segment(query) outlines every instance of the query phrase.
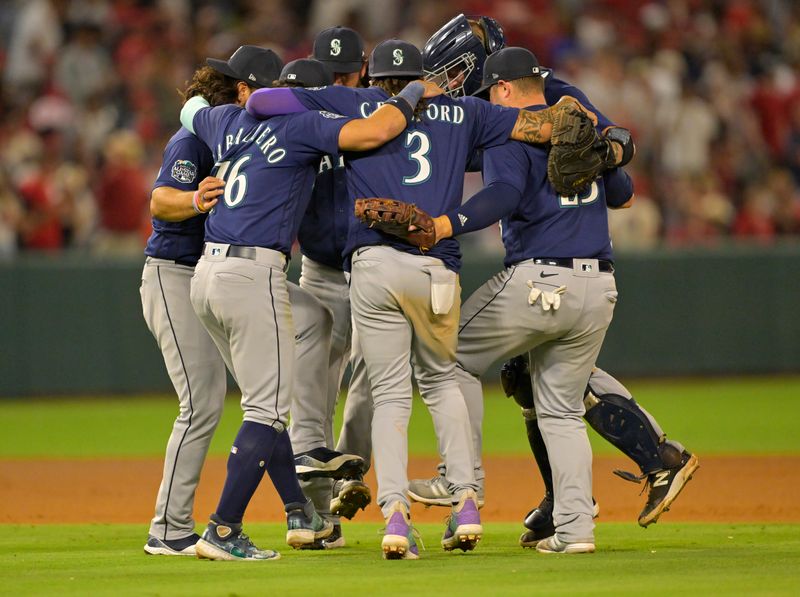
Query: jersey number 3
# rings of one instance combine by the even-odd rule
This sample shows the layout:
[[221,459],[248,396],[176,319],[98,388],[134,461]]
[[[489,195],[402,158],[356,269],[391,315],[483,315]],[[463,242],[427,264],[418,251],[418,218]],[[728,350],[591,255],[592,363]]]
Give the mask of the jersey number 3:
[[231,161],[220,162],[216,176],[225,181],[223,198],[226,205],[231,208],[238,206],[244,198],[247,190],[247,174],[239,172],[242,166],[251,159],[251,155],[244,155],[235,162],[231,168]]
[[419,131],[414,131],[407,134],[405,143],[405,147],[410,149],[409,154],[409,159],[417,163],[417,172],[412,176],[403,177],[402,181],[404,185],[415,185],[423,183],[429,179],[431,174],[431,165],[427,156],[431,148],[430,139],[426,133]]

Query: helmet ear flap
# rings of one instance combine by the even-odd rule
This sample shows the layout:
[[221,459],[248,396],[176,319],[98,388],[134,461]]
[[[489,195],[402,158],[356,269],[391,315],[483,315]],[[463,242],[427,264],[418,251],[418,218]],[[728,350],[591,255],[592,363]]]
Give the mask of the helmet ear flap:
[[483,16],[479,18],[479,23],[484,34],[484,45],[486,50],[487,56],[492,54],[506,46],[505,36],[502,27],[498,21],[490,17]]

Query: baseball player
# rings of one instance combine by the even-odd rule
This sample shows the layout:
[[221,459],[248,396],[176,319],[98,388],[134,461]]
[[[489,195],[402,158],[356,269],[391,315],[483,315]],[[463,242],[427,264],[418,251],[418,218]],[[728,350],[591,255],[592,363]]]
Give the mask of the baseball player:
[[[242,391],[243,422],[230,453],[227,478],[216,510],[195,549],[199,557],[221,560],[271,560],[280,557],[275,551],[258,549],[242,530],[243,514],[266,469],[287,509],[288,544],[296,548],[330,536],[334,526],[319,516],[298,485],[290,439],[286,433],[294,372],[294,327],[285,273],[286,261],[310,195],[316,165],[322,155],[342,150],[359,151],[374,149],[402,131],[424,87],[418,84],[410,93],[403,94],[365,119],[352,120],[330,112],[316,112],[258,121],[236,106],[211,107],[200,97],[190,99],[181,110],[181,122],[210,148],[216,160],[215,175],[225,181],[222,199],[207,219],[204,249],[191,284],[191,300],[194,309],[211,336]],[[280,66],[280,60],[273,53],[270,65]],[[239,91],[249,97],[251,90],[244,84]]]
[[[342,255],[346,241],[351,209],[345,182],[344,155],[325,156],[321,159],[310,202],[300,226],[298,237],[302,258],[300,286],[320,300],[329,310],[333,319],[332,340],[327,362],[327,392],[320,392],[313,389],[298,389],[292,405],[290,434],[296,454],[295,463],[298,473],[312,478],[300,482],[305,494],[310,496],[319,514],[335,523],[331,536],[310,546],[316,549],[341,547],[345,545],[338,514],[351,518],[371,501],[369,489],[363,482],[363,473],[368,469],[371,456],[370,444],[360,438],[369,436],[369,422],[364,430],[362,420],[371,421],[371,397],[363,363],[357,350],[353,354],[344,422],[338,445],[334,451],[333,419],[339,390],[351,350],[351,319],[348,282]],[[326,66],[331,75],[329,79],[311,79],[288,64],[281,76],[291,86],[312,87],[328,85],[357,86],[366,67],[363,39],[354,31],[341,26],[320,31],[314,42],[314,58]],[[360,467],[342,467],[339,461],[342,454],[354,454],[361,457]],[[334,484],[331,478],[316,475],[344,476],[343,480],[336,482],[337,493],[331,495]],[[297,376],[298,387],[308,383],[303,376]],[[307,396],[309,400],[297,400],[298,396]]]
[[[329,282],[326,288],[336,288],[340,293],[341,317],[335,323],[341,322],[343,332],[345,324],[349,329],[349,344],[344,348],[345,354],[349,351],[351,372],[344,409],[342,425],[336,447],[336,451],[357,454],[365,461],[363,472],[334,482],[330,509],[333,514],[352,519],[359,510],[363,510],[371,501],[370,489],[363,481],[363,475],[370,468],[371,452],[372,399],[365,365],[355,329],[352,325],[349,295],[349,281],[345,278],[346,287],[341,284],[345,269],[343,256],[349,227],[351,204],[347,191],[344,167],[344,156],[336,156],[335,167],[320,173],[315,184],[315,193],[320,193],[317,200],[312,199],[312,206],[330,205],[325,196],[327,189],[335,210],[336,242],[324,257],[317,252],[318,260],[312,255],[313,233],[300,236],[301,250],[305,250],[303,260],[303,283],[307,283],[309,289],[321,286],[314,280],[320,269],[314,266],[314,260],[337,269],[335,286]],[[334,71],[334,86],[361,87],[367,72],[367,62],[364,52],[364,44],[357,32],[343,27],[336,27],[321,32],[314,42],[314,56]],[[334,404],[330,402],[329,418],[332,422]],[[336,390],[341,387],[341,370]],[[332,350],[332,362],[336,354]],[[341,268],[343,275],[337,274]]]
[[[647,502],[639,517],[639,525],[646,526],[654,522],[671,504],[698,466],[697,458],[685,450],[679,443],[666,440],[656,421],[630,397],[630,393],[619,382],[608,374],[595,369],[592,377],[596,385],[593,394],[604,408],[594,410],[588,419],[599,434],[618,447],[639,465],[650,486]],[[480,85],[485,57],[505,46],[505,39],[499,23],[489,17],[466,17],[458,15],[433,35],[425,46],[424,55],[427,77],[447,88],[449,95],[474,94]],[[545,79],[545,98],[552,104],[563,94],[573,95],[598,114],[601,123],[621,148],[620,154],[630,154],[634,146],[628,131],[615,126],[596,110],[581,91],[550,74]],[[530,387],[528,383],[516,384],[507,393],[516,396],[523,408],[530,445],[540,466],[547,489],[551,488],[548,458],[535,418]],[[536,541],[552,535],[552,493],[551,489],[537,508],[528,513],[524,521],[529,530],[520,540],[525,546],[535,545]],[[447,505],[450,500],[440,464],[440,474],[428,480],[418,479],[410,481],[409,494],[413,500],[429,505]],[[618,430],[607,420],[612,404],[620,406],[631,420],[649,422],[635,427],[639,435],[622,440],[617,438]],[[472,405],[470,409],[475,445],[481,447],[481,405]],[[504,367],[503,380],[522,365],[527,369],[527,359]],[[616,398],[606,405],[606,390],[608,395],[632,399],[619,403]],[[650,446],[648,457],[636,450],[637,446]],[[483,479],[482,467],[478,466],[475,477]],[[587,404],[587,411],[597,402],[593,401]],[[478,495],[482,502],[482,483]],[[630,480],[635,477],[629,475],[622,477]]]
[[[140,291],[145,321],[161,350],[168,373],[178,395],[180,410],[167,445],[162,479],[144,551],[149,554],[194,556],[198,536],[194,531],[193,507],[196,488],[211,439],[221,416],[226,389],[225,365],[215,345],[193,312],[189,298],[190,280],[202,249],[206,213],[216,202],[221,192],[222,181],[210,176],[214,161],[208,148],[182,127],[170,140],[165,148],[161,167],[151,194],[153,232],[148,241]],[[202,94],[214,106],[236,102],[236,81],[205,65],[196,71],[184,94],[185,100]]]
[[[618,380],[596,366],[592,371],[584,393],[585,418],[597,433],[618,448],[638,465],[641,471],[640,477],[624,471],[614,471],[623,478],[637,483],[646,478],[649,491],[647,501],[637,520],[643,528],[657,521],[661,514],[668,509],[699,466],[698,456],[687,452],[680,443],[668,439],[654,418],[634,400],[630,392]],[[549,457],[537,421],[528,363],[526,355],[517,357],[504,364],[501,377],[506,394],[513,397],[521,407],[529,442],[546,488],[545,496],[537,507],[528,512],[524,520],[526,530],[519,539],[521,547],[534,547],[541,540],[553,535],[555,531],[552,517],[553,503],[553,483]]]
[[[501,213],[506,269],[484,284],[465,302],[460,322],[457,377],[468,405],[481,405],[483,397],[480,377],[493,361],[525,351],[529,352],[538,424],[552,460],[555,534],[535,546],[542,553],[590,553],[595,550],[591,477],[591,451],[582,418],[584,407],[581,397],[610,321],[617,298],[605,204],[613,195],[625,203],[633,196],[629,177],[619,168],[592,183],[585,192],[569,197],[556,193],[547,177],[547,150],[539,146],[510,143],[485,150],[483,169],[485,189],[462,206],[440,218],[447,232],[463,233],[490,224]],[[546,107],[543,78],[547,75],[531,52],[522,48],[504,48],[486,58],[480,92],[488,90],[493,104],[534,110]]]
[[[456,330],[459,307],[457,299],[460,258],[457,242],[447,241],[424,255],[416,247],[351,221],[346,253],[352,256],[351,306],[370,381],[374,404],[372,435],[379,489],[378,502],[388,523],[381,547],[386,559],[418,558],[418,552],[410,526],[407,486],[407,426],[411,402],[411,357],[419,389],[432,415],[440,445],[447,464],[447,476],[455,499],[442,542],[444,549],[473,549],[482,534],[477,504],[475,475],[467,460],[472,457],[468,429],[465,443],[466,409],[454,377]],[[411,130],[376,152],[358,156],[347,164],[350,197],[406,197],[439,213],[460,203],[463,167],[475,149],[504,143],[510,136],[537,143],[548,140],[552,111],[538,113],[501,109],[470,97],[460,101],[438,96],[422,108]],[[320,90],[261,90],[249,98],[247,110],[261,118],[277,112],[319,108],[352,115],[367,115],[422,72],[421,52],[410,44],[392,39],[377,46],[370,57],[369,72],[373,86],[365,90],[331,87]]]
[[[208,147],[182,128],[167,145],[162,167],[151,198],[151,208],[154,213],[154,232],[149,241],[141,291],[146,321],[161,347],[169,372],[180,398],[181,414],[176,421],[168,446],[163,478],[149,537],[145,548],[146,554],[195,555],[194,545],[199,537],[195,534],[192,513],[194,494],[208,446],[222,412],[225,389],[224,361],[192,309],[189,296],[189,282],[202,249],[205,215],[216,203],[222,192],[223,181],[213,177],[204,178],[195,194],[192,181],[211,172],[214,160]],[[249,90],[271,83],[274,73],[270,68],[273,53],[261,48],[245,46],[236,51],[227,63],[209,58],[209,64],[197,71],[185,95],[187,99],[197,95],[208,96],[214,106],[232,103],[242,106],[247,96],[239,91],[238,82],[244,79]],[[332,323],[327,310],[312,296],[293,284],[289,288],[299,347],[297,359],[303,369],[314,371],[327,355]],[[265,59],[264,68],[258,62]]]

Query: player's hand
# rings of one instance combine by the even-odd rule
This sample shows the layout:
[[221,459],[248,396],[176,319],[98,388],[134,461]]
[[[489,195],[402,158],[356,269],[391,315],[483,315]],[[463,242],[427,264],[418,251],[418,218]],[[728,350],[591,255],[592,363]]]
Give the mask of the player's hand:
[[424,87],[424,91],[423,98],[432,98],[444,94],[444,90],[438,85],[432,81],[423,80],[419,80],[415,82],[421,83]]
[[569,95],[565,95],[556,103],[554,107],[562,107],[567,105],[572,104],[578,109],[587,114],[589,118],[596,127],[598,121],[597,117],[595,113],[589,110],[584,106],[575,98]]
[[224,193],[225,180],[210,176],[202,180],[198,188],[197,201],[199,209],[204,212],[210,211],[217,203],[219,197]]

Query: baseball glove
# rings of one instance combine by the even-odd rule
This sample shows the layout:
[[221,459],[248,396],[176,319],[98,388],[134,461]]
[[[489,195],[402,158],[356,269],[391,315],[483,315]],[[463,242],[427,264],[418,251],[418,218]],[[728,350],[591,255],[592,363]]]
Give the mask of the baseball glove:
[[[429,249],[436,243],[434,222],[430,215],[413,204],[398,200],[382,198],[366,198],[355,200],[355,216],[361,221],[368,224],[370,228],[375,228],[384,232],[400,238],[411,244],[424,250]],[[413,230],[408,229],[413,226]]]
[[574,196],[582,191],[607,169],[615,165],[614,155],[609,141],[597,133],[592,122],[584,112],[570,104],[555,113],[551,141],[552,146],[548,158],[547,171],[549,180],[557,192],[563,196]]

